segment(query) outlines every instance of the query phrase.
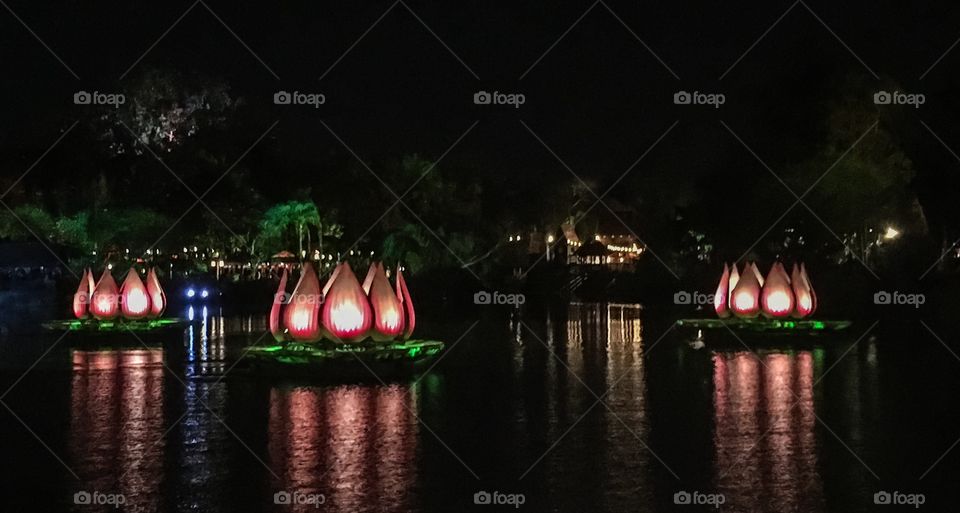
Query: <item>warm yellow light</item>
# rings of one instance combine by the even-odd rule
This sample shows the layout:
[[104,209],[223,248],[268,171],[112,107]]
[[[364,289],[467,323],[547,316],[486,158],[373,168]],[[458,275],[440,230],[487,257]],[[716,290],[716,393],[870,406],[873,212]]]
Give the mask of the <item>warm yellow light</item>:
[[755,309],[757,304],[755,295],[748,291],[744,290],[736,294],[734,298],[734,304],[737,310],[742,311],[747,311]]
[[883,236],[884,240],[892,240],[896,238],[900,235],[900,231],[891,226],[888,226]]
[[767,296],[767,307],[771,312],[778,313],[788,312],[791,307],[791,298],[785,291],[776,291]]
[[336,329],[342,331],[349,331],[359,329],[363,324],[363,314],[358,306],[350,302],[344,302],[333,307],[331,311],[331,316]]
[[553,243],[555,239],[553,235],[549,235],[547,238],[547,243]]

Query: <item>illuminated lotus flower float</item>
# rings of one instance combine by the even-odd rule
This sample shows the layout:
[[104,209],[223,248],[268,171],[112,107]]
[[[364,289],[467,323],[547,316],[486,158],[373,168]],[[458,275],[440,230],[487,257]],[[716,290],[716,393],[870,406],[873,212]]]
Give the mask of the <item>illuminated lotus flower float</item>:
[[79,320],[91,318],[100,321],[154,319],[160,317],[166,308],[166,297],[154,269],[149,269],[145,284],[134,268],[130,268],[123,282],[119,287],[108,269],[104,270],[99,280],[94,285],[93,272],[89,269],[85,269],[78,288],[73,298],[73,314]]
[[294,341],[308,343],[317,342],[324,339],[340,343],[355,343],[370,339],[377,342],[409,339],[415,326],[415,310],[401,270],[397,269],[395,286],[391,286],[382,263],[372,263],[362,286],[346,261],[336,267],[322,289],[317,275],[310,263],[303,264],[299,280],[291,293],[287,292],[287,270],[283,273],[271,310],[269,322],[271,332],[277,342]]
[[283,358],[286,363],[314,363],[334,359],[343,354],[349,354],[378,361],[412,360],[418,362],[439,352],[444,347],[441,341],[410,340],[416,324],[415,310],[401,267],[397,267],[392,285],[381,262],[371,263],[363,283],[358,280],[348,262],[338,263],[322,288],[318,276],[310,263],[303,263],[298,280],[292,291],[288,292],[288,271],[284,270],[270,310],[268,322],[270,331],[278,345],[253,347],[246,355],[260,361],[296,354],[299,359]]
[[88,268],[83,271],[79,285],[72,298],[72,312],[75,319],[63,321],[50,321],[43,324],[46,329],[59,329],[109,331],[115,329],[146,331],[164,327],[173,327],[184,324],[181,319],[161,319],[167,305],[167,300],[155,269],[149,269],[144,281],[134,268],[130,268],[119,286],[109,270],[105,269],[98,280],[94,281],[94,273]]
[[738,270],[736,264],[725,265],[714,298],[715,311],[720,318],[754,319],[760,316],[769,319],[803,319],[813,315],[817,306],[817,299],[804,264],[794,264],[789,275],[781,262],[773,263],[765,279],[754,262],[746,262],[742,275]]

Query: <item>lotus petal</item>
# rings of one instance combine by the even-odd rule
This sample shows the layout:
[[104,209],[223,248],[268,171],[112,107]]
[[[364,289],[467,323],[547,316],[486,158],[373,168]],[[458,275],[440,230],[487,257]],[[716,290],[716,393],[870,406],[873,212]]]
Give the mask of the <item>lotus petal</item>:
[[151,308],[149,295],[146,287],[135,269],[131,267],[124,280],[120,290],[121,311],[124,318],[129,319],[139,319],[144,317],[149,313]]
[[407,287],[406,283],[401,270],[398,266],[396,280],[396,291],[398,299],[403,303],[406,316],[405,326],[403,338],[405,340],[410,338],[415,327],[416,321],[414,306]]
[[348,263],[344,261],[331,279],[330,287],[324,298],[322,313],[323,324],[335,340],[350,341],[358,341],[363,339],[367,334],[372,324],[373,313],[369,302],[361,286]]
[[809,277],[806,270],[805,263],[802,262],[800,266],[800,274],[805,284],[809,291],[812,298],[812,308],[810,314],[812,315],[817,310],[818,306],[818,300],[817,295],[813,287]]
[[105,269],[95,287],[94,291],[91,296],[91,300],[89,310],[92,316],[99,320],[111,320],[116,318],[119,314],[119,296],[117,284],[110,273],[109,269]]
[[150,299],[150,311],[148,315],[149,318],[156,318],[161,316],[167,306],[167,301],[163,290],[160,284],[156,270],[156,268],[151,268],[148,272],[146,279],[146,287],[148,295]]
[[792,289],[796,299],[795,307],[791,317],[798,318],[803,318],[809,316],[813,311],[813,299],[811,292],[802,276],[798,265],[795,263],[792,268],[791,275],[792,275],[791,282]]
[[269,329],[274,338],[278,342],[282,342],[288,339],[286,333],[281,325],[281,313],[283,306],[289,302],[290,298],[287,293],[286,289],[288,278],[288,272],[285,267],[281,277],[279,286],[273,300],[269,317]]
[[404,307],[387,278],[383,266],[379,264],[375,266],[375,273],[369,291],[369,297],[374,315],[374,325],[370,337],[377,341],[385,341],[395,339],[404,332]]
[[789,316],[793,313],[795,301],[793,292],[789,283],[789,279],[782,267],[780,263],[774,263],[769,272],[762,289],[761,296],[762,313],[765,317],[772,318],[784,318]]
[[89,269],[84,269],[78,288],[73,297],[73,302],[72,307],[75,317],[82,320],[88,316],[88,305],[90,300],[91,288],[89,284],[91,278]]
[[759,314],[760,308],[760,298],[761,286],[757,278],[757,273],[752,269],[752,264],[748,263],[744,273],[731,293],[730,307],[733,311],[734,315],[739,318],[754,318]]
[[730,316],[730,312],[728,307],[730,272],[726,264],[724,264],[723,271],[720,281],[714,296],[714,305],[717,315],[721,318],[726,318]]
[[728,308],[731,303],[730,299],[732,298],[732,292],[738,284],[740,279],[740,275],[735,262],[730,265],[730,269],[731,267],[728,289],[728,295],[727,302]]
[[378,264],[375,262],[371,262],[367,273],[362,285],[365,294],[369,295],[370,291],[375,275],[377,271]]
[[321,337],[319,313],[322,300],[319,280],[310,263],[303,263],[300,278],[290,298],[289,303],[283,311],[283,324],[292,339],[301,342],[314,342],[319,341]]

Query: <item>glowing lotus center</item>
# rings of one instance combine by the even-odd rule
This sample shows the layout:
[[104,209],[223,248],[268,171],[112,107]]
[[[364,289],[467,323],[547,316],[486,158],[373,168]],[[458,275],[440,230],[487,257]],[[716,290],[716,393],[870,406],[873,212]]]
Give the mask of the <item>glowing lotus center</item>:
[[295,311],[291,317],[292,329],[299,331],[304,331],[311,327],[312,312],[305,308]]
[[98,313],[111,313],[114,307],[114,303],[115,297],[108,295],[98,295],[96,305],[95,304]]
[[787,312],[791,306],[791,298],[785,291],[774,291],[767,298],[767,308],[773,312]]
[[357,330],[363,326],[363,313],[358,306],[353,303],[342,303],[333,307],[331,311],[331,317],[336,330],[345,331]]
[[715,294],[714,299],[714,305],[716,309],[719,309],[724,304],[724,300],[725,298],[723,294]]
[[748,291],[741,291],[734,296],[734,304],[737,310],[746,311],[756,308],[756,297]]
[[396,329],[400,324],[400,316],[398,311],[394,309],[389,309],[382,312],[381,318],[381,322],[382,326],[386,329]]
[[807,294],[803,294],[798,298],[798,302],[800,306],[804,311],[808,311],[811,309],[812,305],[811,297]]
[[136,288],[130,289],[125,298],[125,304],[128,312],[135,314],[145,313],[149,307],[149,301],[147,295],[143,290]]

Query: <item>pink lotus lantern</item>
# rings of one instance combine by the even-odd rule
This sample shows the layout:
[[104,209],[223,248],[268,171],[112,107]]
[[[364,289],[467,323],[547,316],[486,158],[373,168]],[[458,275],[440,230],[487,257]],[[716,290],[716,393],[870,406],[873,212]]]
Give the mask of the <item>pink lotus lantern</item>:
[[88,308],[91,296],[95,286],[93,280],[92,273],[89,268],[85,268],[81,277],[79,285],[73,299],[73,312],[76,318],[83,319],[88,316]]
[[135,269],[131,267],[126,276],[120,290],[121,311],[124,318],[129,319],[137,319],[145,317],[150,312],[150,301],[146,287]]
[[148,272],[146,279],[146,289],[149,300],[150,306],[147,318],[156,318],[162,315],[167,305],[165,294],[160,284],[155,268],[151,268]]
[[117,317],[119,313],[119,297],[117,284],[110,273],[109,269],[105,269],[92,294],[89,307],[90,314],[95,318],[99,320],[111,320]]
[[772,318],[784,318],[790,316],[794,310],[794,294],[791,288],[790,279],[787,275],[785,270],[781,264],[778,262],[773,264],[768,274],[762,289],[761,296],[762,313],[765,317]]
[[370,336],[376,341],[385,341],[397,338],[404,331],[404,307],[400,297],[396,295],[387,278],[382,264],[372,265],[375,270],[369,289],[369,298],[374,314],[374,325]]
[[728,305],[730,278],[730,272],[726,264],[724,264],[723,272],[717,289],[714,296],[714,305],[717,315],[721,318],[726,318],[730,316]]
[[301,342],[317,342],[321,337],[321,331],[319,319],[319,312],[321,301],[319,280],[310,263],[304,263],[301,271],[301,275],[287,306],[283,311],[284,324],[292,339]]
[[335,339],[346,341],[359,341],[366,335],[370,328],[373,320],[373,313],[369,302],[361,286],[347,262],[340,264],[339,270],[335,270],[324,299],[322,314],[323,325]]
[[396,279],[396,293],[398,298],[404,306],[404,310],[406,314],[406,319],[404,333],[402,338],[406,340],[410,338],[415,327],[416,321],[414,306],[401,270],[398,265]]
[[285,267],[281,277],[279,286],[273,300],[268,322],[270,331],[276,341],[281,342],[287,340],[286,334],[284,330],[281,326],[281,310],[283,306],[288,300],[286,292],[286,288],[288,277],[288,273]]
[[745,269],[744,274],[739,279],[736,287],[731,291],[730,306],[736,316],[742,318],[754,318],[759,314],[760,308],[760,298],[761,286],[758,280],[758,271],[755,272],[751,263],[747,263]]

